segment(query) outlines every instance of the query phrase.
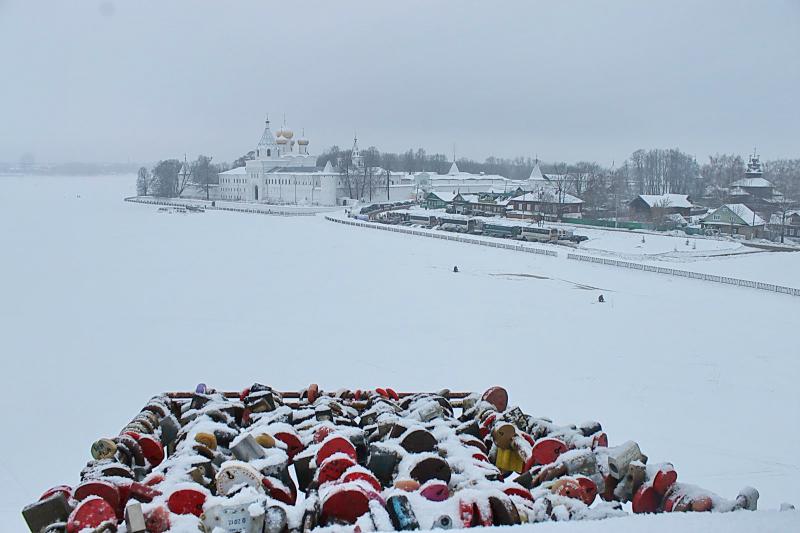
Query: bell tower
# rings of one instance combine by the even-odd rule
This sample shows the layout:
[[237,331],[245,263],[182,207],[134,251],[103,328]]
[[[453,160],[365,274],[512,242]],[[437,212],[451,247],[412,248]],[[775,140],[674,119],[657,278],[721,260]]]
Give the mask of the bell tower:
[[270,128],[270,123],[268,114],[265,123],[265,128],[256,149],[256,159],[271,159],[279,156],[277,143],[273,134]]

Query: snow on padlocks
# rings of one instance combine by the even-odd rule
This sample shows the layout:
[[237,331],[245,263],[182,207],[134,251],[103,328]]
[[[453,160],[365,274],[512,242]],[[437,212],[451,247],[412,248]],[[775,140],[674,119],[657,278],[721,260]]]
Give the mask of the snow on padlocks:
[[92,458],[82,470],[79,485],[53,487],[22,512],[32,532],[123,531],[130,533],[176,531],[221,531],[254,533],[313,530],[318,527],[334,526],[362,531],[460,528],[558,520],[595,519],[625,514],[620,504],[630,502],[634,513],[755,510],[759,493],[748,486],[732,501],[679,481],[671,463],[651,464],[633,440],[611,447],[598,421],[564,427],[526,414],[518,407],[509,407],[506,389],[494,386],[481,395],[443,391],[432,393],[397,393],[392,389],[323,391],[315,384],[300,392],[279,392],[257,383],[239,393],[217,392],[200,383],[193,393],[170,393],[154,397],[116,437],[97,439],[90,448]]

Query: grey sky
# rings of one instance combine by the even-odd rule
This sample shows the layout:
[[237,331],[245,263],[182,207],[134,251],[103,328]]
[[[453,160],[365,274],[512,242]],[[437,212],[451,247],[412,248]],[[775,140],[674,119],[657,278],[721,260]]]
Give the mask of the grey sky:
[[355,128],[362,144],[390,152],[416,146],[450,154],[455,143],[460,157],[536,155],[545,160],[622,160],[638,147],[678,147],[702,159],[717,151],[747,153],[755,144],[766,159],[800,154],[800,1],[647,1],[545,2],[395,1],[391,2],[143,0],[130,1],[70,0],[0,0],[0,160],[15,161],[28,150],[40,161],[138,161],[204,153],[230,161],[258,142],[266,112],[278,123],[284,114],[295,132],[305,128],[315,154],[332,144],[349,146]]

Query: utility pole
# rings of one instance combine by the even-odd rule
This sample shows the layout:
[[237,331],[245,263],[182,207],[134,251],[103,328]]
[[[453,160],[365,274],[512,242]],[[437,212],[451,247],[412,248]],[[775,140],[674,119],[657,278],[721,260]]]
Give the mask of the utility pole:
[[209,201],[210,199],[210,189],[209,172],[211,164],[212,159],[213,161],[213,156],[208,158],[208,163],[205,169],[205,173],[206,195],[206,200]]

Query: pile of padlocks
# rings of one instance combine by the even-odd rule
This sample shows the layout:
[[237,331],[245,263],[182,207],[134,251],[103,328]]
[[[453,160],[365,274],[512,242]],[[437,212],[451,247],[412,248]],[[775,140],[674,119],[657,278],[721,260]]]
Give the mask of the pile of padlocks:
[[627,514],[622,505],[629,502],[633,513],[755,510],[759,492],[747,487],[732,501],[679,481],[670,463],[650,464],[636,443],[629,441],[611,448],[599,422],[562,426],[509,407],[507,391],[495,386],[481,395],[449,392],[398,394],[391,389],[323,393],[315,384],[297,393],[281,393],[257,383],[239,393],[220,393],[200,384],[194,393],[172,393],[154,397],[117,437],[100,439],[91,446],[92,457],[75,487],[59,486],[49,490],[22,512],[32,532],[151,532],[182,531],[273,533],[330,527],[364,531],[443,529],[553,521],[596,519]]

